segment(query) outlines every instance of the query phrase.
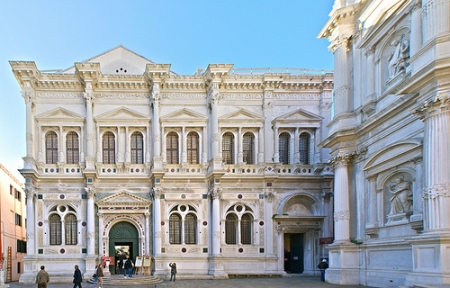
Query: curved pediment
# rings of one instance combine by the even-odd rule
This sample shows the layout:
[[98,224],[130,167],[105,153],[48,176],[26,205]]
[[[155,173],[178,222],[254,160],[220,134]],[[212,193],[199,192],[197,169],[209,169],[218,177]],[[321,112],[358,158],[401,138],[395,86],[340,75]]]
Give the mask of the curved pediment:
[[413,159],[417,157],[421,157],[421,148],[422,144],[421,141],[415,140],[408,140],[394,143],[384,148],[368,159],[366,163],[362,169],[370,174],[377,173],[389,169],[392,167]]
[[68,122],[73,123],[80,123],[84,122],[85,118],[83,116],[63,108],[57,108],[50,111],[37,115],[36,118],[39,123],[53,123],[60,122],[64,123]]
[[149,199],[137,196],[126,191],[121,191],[121,192],[114,194],[97,201],[97,206],[111,206],[134,207],[143,206],[147,207],[151,205],[152,201]]
[[316,128],[320,127],[323,117],[320,116],[300,108],[296,110],[280,116],[276,118],[272,121],[272,124],[276,124],[279,127],[288,126],[292,126],[292,125],[296,126],[307,127],[316,127]]

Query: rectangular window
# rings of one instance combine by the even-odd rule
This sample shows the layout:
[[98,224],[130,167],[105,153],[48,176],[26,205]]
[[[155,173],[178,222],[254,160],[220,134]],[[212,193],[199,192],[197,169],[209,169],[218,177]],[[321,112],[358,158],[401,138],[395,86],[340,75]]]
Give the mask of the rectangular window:
[[22,216],[16,213],[15,214],[15,225],[22,226]]
[[26,241],[18,240],[17,241],[17,252],[20,253],[25,253],[27,252],[26,245]]
[[19,274],[23,273],[20,271],[22,271],[21,266],[21,262],[17,262],[17,273]]
[[15,198],[19,201],[21,201],[22,196],[21,198],[21,192],[17,190],[16,189],[16,194]]

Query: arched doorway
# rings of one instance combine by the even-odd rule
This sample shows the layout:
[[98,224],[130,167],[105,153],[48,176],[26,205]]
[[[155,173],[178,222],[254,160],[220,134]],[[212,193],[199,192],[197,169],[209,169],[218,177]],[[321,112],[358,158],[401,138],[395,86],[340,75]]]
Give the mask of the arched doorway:
[[128,222],[119,222],[114,225],[111,229],[109,235],[109,255],[114,257],[114,265],[110,265],[110,270],[111,274],[118,274],[123,273],[122,265],[118,265],[118,261],[121,263],[128,256],[134,261],[138,255],[139,247],[138,232],[134,225]]

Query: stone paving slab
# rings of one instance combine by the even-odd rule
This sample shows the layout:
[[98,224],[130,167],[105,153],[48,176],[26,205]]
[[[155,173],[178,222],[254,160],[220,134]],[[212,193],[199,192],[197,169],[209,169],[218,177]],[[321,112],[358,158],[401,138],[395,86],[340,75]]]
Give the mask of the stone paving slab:
[[[365,286],[357,285],[347,285],[343,286],[321,282],[319,276],[300,276],[298,277],[288,277],[266,278],[233,278],[225,280],[186,280],[180,279],[174,282],[166,280],[162,283],[154,285],[130,286],[120,286],[120,288],[200,288],[227,288],[231,287],[238,288],[291,288],[297,287],[320,288],[331,288],[335,287],[356,288],[361,288]],[[36,288],[36,285],[28,284],[20,284],[17,282],[6,283],[12,288]],[[48,288],[72,288],[74,284],[68,283],[49,283]],[[93,288],[93,284],[82,282],[82,288]],[[111,287],[113,288],[118,286],[105,286],[105,288]]]

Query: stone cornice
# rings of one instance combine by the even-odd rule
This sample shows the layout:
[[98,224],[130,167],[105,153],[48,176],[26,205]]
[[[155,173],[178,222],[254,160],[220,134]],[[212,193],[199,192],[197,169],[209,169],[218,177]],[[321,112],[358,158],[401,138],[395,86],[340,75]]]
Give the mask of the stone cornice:
[[329,19],[325,25],[319,33],[317,37],[320,38],[327,38],[332,35],[341,22],[345,21],[352,20],[354,15],[359,11],[360,4],[358,2],[357,4],[348,6],[338,9],[332,11]]
[[420,119],[423,120],[428,117],[433,115],[436,113],[444,111],[449,111],[450,109],[450,93],[448,90],[447,92],[441,93],[433,99],[425,101],[419,108],[413,110],[412,113],[415,115],[419,116]]

